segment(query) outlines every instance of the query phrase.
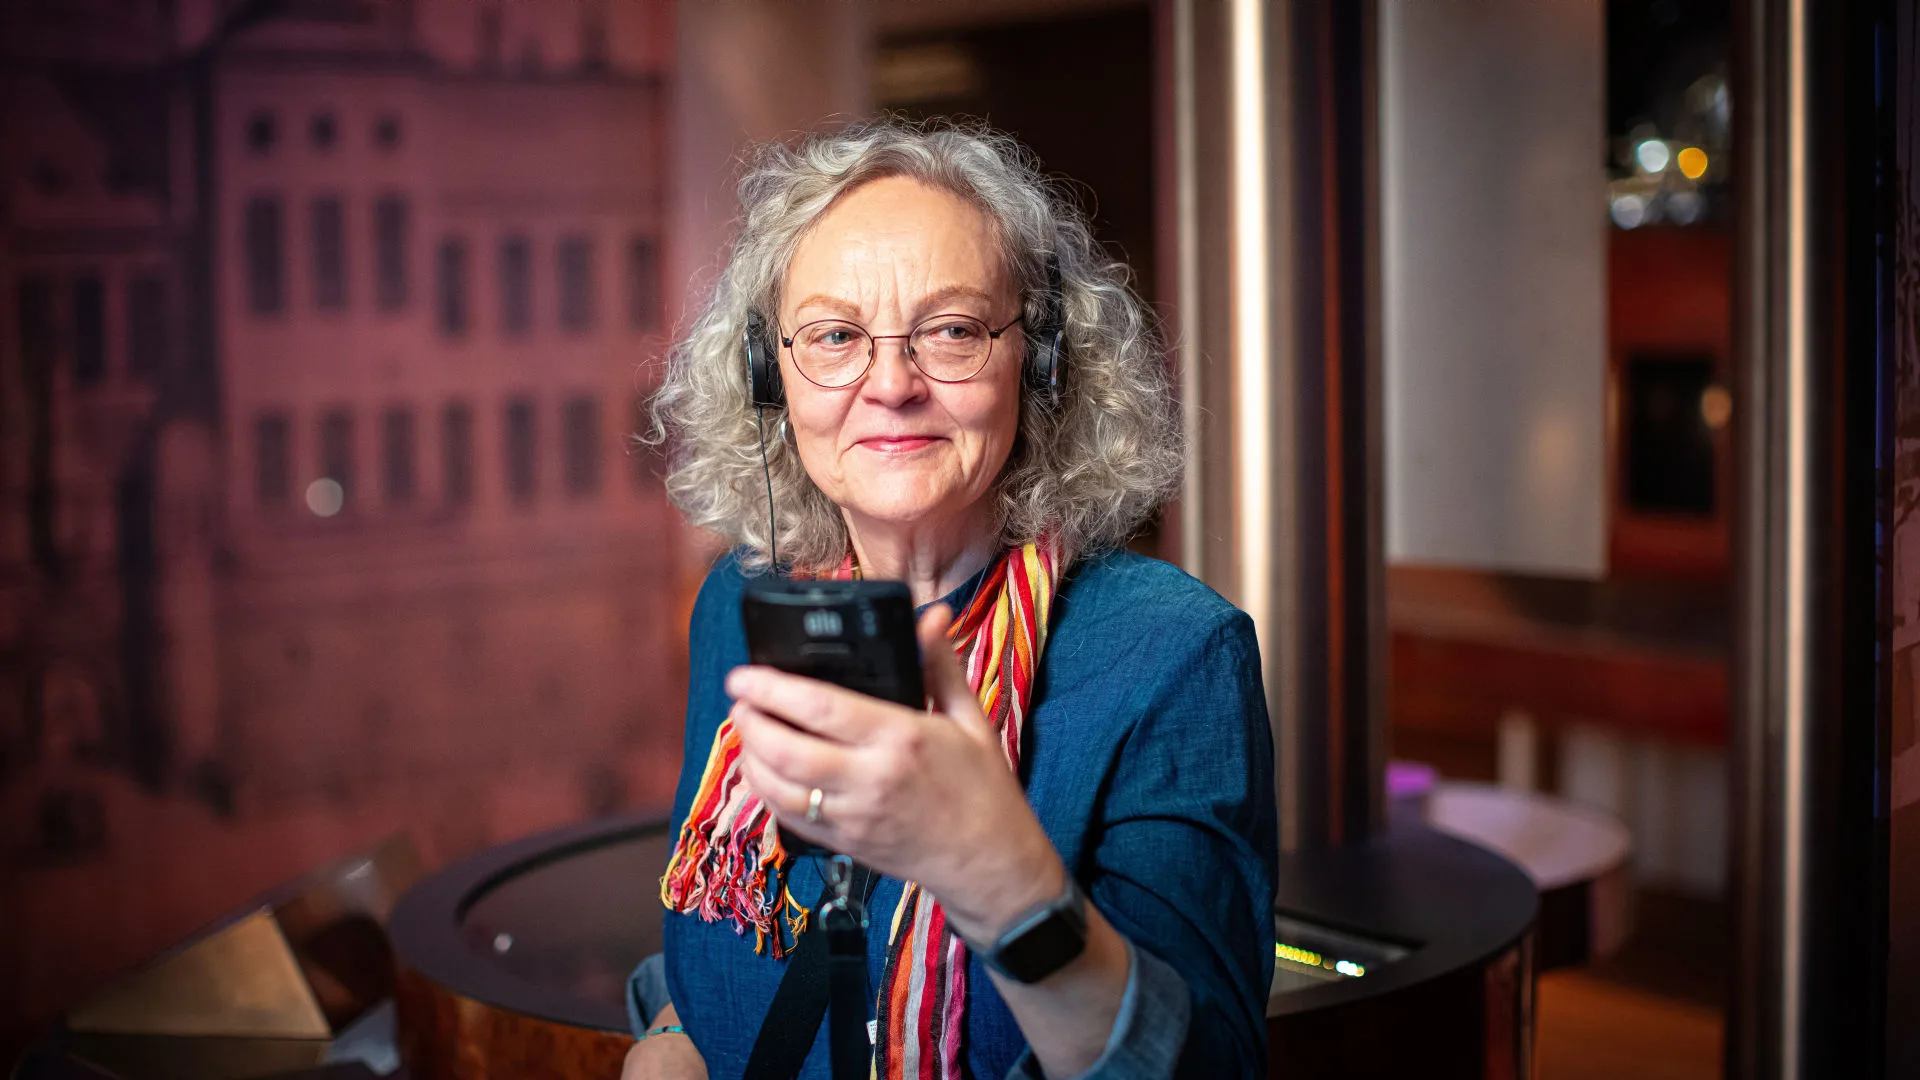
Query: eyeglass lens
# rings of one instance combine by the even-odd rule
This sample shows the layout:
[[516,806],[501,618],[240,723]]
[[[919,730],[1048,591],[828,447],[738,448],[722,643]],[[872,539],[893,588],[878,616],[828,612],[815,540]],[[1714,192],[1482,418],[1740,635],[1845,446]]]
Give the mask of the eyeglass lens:
[[[985,323],[969,316],[950,314],[932,317],[918,325],[906,336],[910,358],[928,377],[941,382],[959,382],[971,378],[984,367],[991,353],[994,339]],[[872,362],[876,341],[862,326],[841,320],[823,320],[802,326],[792,337],[792,354],[795,364],[810,381],[827,388],[848,385],[862,376]]]

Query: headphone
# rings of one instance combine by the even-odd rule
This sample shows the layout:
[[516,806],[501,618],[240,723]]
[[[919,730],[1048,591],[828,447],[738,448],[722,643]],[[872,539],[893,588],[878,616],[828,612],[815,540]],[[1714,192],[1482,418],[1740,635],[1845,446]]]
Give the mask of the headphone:
[[[1062,274],[1057,254],[1047,256],[1047,285],[1038,315],[1026,332],[1028,347],[1024,379],[1028,391],[1051,407],[1058,407],[1065,384],[1067,364]],[[778,343],[765,318],[757,311],[750,311],[741,341],[751,405],[755,410],[784,407],[785,399],[778,358]]]
[[749,311],[742,339],[742,350],[746,365],[751,404],[756,409],[784,407],[784,389],[778,361],[778,344],[759,311]]

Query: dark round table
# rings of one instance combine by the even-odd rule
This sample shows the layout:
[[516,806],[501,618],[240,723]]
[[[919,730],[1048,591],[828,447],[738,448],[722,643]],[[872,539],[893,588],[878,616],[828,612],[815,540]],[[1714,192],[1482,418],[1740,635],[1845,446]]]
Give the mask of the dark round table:
[[[1402,828],[1349,848],[1282,856],[1276,917],[1276,976],[1267,1012],[1275,1075],[1297,1080],[1421,1077],[1502,1080],[1531,1076],[1533,953],[1531,934],[1540,898],[1527,874],[1495,853],[1424,827]],[[624,1005],[625,979],[636,962],[659,949],[661,913],[657,887],[668,854],[667,822],[655,814],[588,823],[485,851],[421,881],[396,905],[389,928],[397,964],[398,1037],[413,1080],[616,1077],[630,1041]]]
[[595,821],[489,849],[423,879],[397,904],[388,927],[398,970],[396,994],[398,1039],[413,1080],[477,1080],[484,1077],[551,1078],[617,1077],[630,1040],[624,1004],[625,981],[634,964],[660,948],[661,906],[657,893],[669,850],[666,818],[654,813]]

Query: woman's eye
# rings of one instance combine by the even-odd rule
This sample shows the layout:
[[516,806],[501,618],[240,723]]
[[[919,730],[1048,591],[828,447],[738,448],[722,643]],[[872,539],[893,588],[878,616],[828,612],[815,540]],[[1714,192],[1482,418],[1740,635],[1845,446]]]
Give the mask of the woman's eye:
[[816,344],[830,348],[843,348],[854,343],[855,335],[852,331],[842,328],[825,330],[819,333],[816,338]]
[[973,328],[965,324],[956,323],[939,326],[935,329],[934,336],[940,340],[954,342],[967,340],[975,334]]

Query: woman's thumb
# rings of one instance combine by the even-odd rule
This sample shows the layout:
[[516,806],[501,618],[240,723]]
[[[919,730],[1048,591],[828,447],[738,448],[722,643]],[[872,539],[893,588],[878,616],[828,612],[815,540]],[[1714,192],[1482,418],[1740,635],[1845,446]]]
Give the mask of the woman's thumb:
[[935,710],[950,715],[970,715],[975,710],[955,709],[955,704],[975,702],[974,695],[948,635],[954,616],[952,609],[944,604],[935,604],[919,618],[917,629],[927,694]]

